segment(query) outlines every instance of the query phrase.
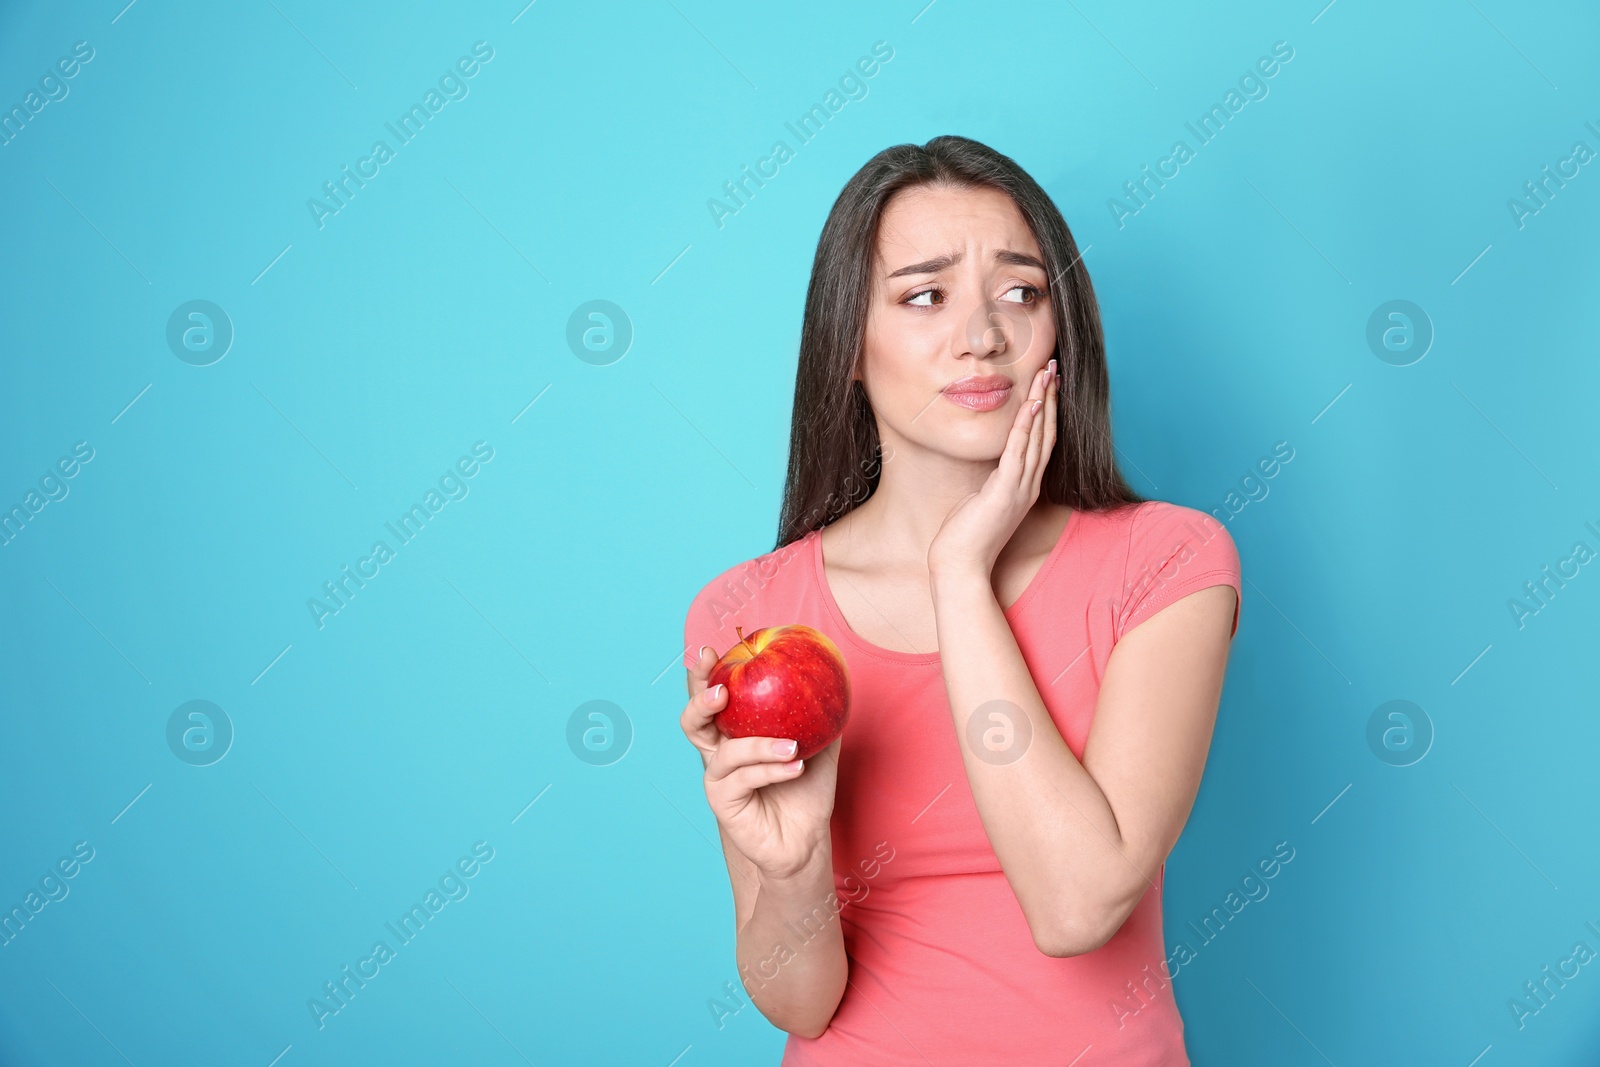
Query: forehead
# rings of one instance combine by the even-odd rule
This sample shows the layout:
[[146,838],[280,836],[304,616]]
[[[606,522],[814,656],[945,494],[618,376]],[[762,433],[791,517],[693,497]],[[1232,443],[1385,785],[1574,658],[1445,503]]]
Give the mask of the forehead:
[[1043,257],[1035,237],[1012,198],[991,187],[959,188],[941,185],[924,185],[900,191],[892,197],[884,209],[878,235],[878,274],[882,275],[900,266],[958,252],[976,252],[986,261],[991,250],[1004,248]]

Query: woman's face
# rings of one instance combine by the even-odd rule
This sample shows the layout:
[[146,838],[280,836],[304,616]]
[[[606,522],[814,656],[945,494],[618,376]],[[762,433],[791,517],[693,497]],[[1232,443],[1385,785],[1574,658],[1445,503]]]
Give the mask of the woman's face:
[[935,186],[907,188],[891,198],[881,219],[860,376],[876,417],[885,454],[917,449],[968,461],[997,460],[1035,374],[1052,357],[1057,337],[1041,250],[1013,200],[995,189]]

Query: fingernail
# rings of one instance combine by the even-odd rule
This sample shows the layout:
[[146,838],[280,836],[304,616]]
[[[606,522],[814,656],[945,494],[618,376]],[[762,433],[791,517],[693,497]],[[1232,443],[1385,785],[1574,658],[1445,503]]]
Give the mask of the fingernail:
[[804,760],[797,760],[787,765],[796,772],[803,770]]
[[1034,400],[1032,408],[1032,413],[1037,414],[1044,402],[1040,400]]
[[708,650],[712,652],[715,656],[715,651],[708,645],[702,645],[698,657],[703,658]]
[[711,687],[707,691],[706,698],[708,702],[713,702],[721,697],[724,686],[720,683]]
[[793,740],[778,740],[773,743],[773,750],[775,754],[782,756],[791,756],[797,751],[797,741]]

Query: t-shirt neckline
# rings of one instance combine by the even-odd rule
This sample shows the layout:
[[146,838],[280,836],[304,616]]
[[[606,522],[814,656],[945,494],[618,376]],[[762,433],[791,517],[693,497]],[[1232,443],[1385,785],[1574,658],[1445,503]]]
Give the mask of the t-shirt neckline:
[[[939,663],[941,657],[939,652],[910,652],[885,648],[869,641],[857,634],[846,620],[827,581],[821,543],[821,528],[807,535],[813,542],[810,554],[813,579],[823,603],[834,622],[838,632],[846,642],[865,654],[900,663],[922,665]],[[1069,539],[1079,524],[1080,509],[1072,509],[1062,531],[1052,549],[1015,602],[1002,612],[1009,622],[1029,603],[1038,589],[1045,584],[1050,572],[1063,554]]]

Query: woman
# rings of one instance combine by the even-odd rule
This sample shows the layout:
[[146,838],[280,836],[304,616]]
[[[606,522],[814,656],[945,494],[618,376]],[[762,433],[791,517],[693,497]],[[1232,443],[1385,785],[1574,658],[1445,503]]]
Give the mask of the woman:
[[[1063,219],[1044,191],[1009,158],[959,136],[882,151],[848,182],[824,224],[807,293],[778,547],[706,584],[687,613],[686,647],[698,651],[680,724],[704,760],[706,797],[718,821],[735,901],[739,971],[754,1004],[788,1036],[785,1065],[1188,1064],[1161,933],[1163,867],[1197,796],[1238,614],[1240,571],[1232,539],[1210,515],[1134,495],[1115,467],[1102,334],[1090,280]],[[710,720],[726,703],[725,687],[707,688],[712,666],[743,630],[795,622],[811,626],[835,642],[851,670],[853,705],[843,736],[802,764],[785,738],[723,739]]]

